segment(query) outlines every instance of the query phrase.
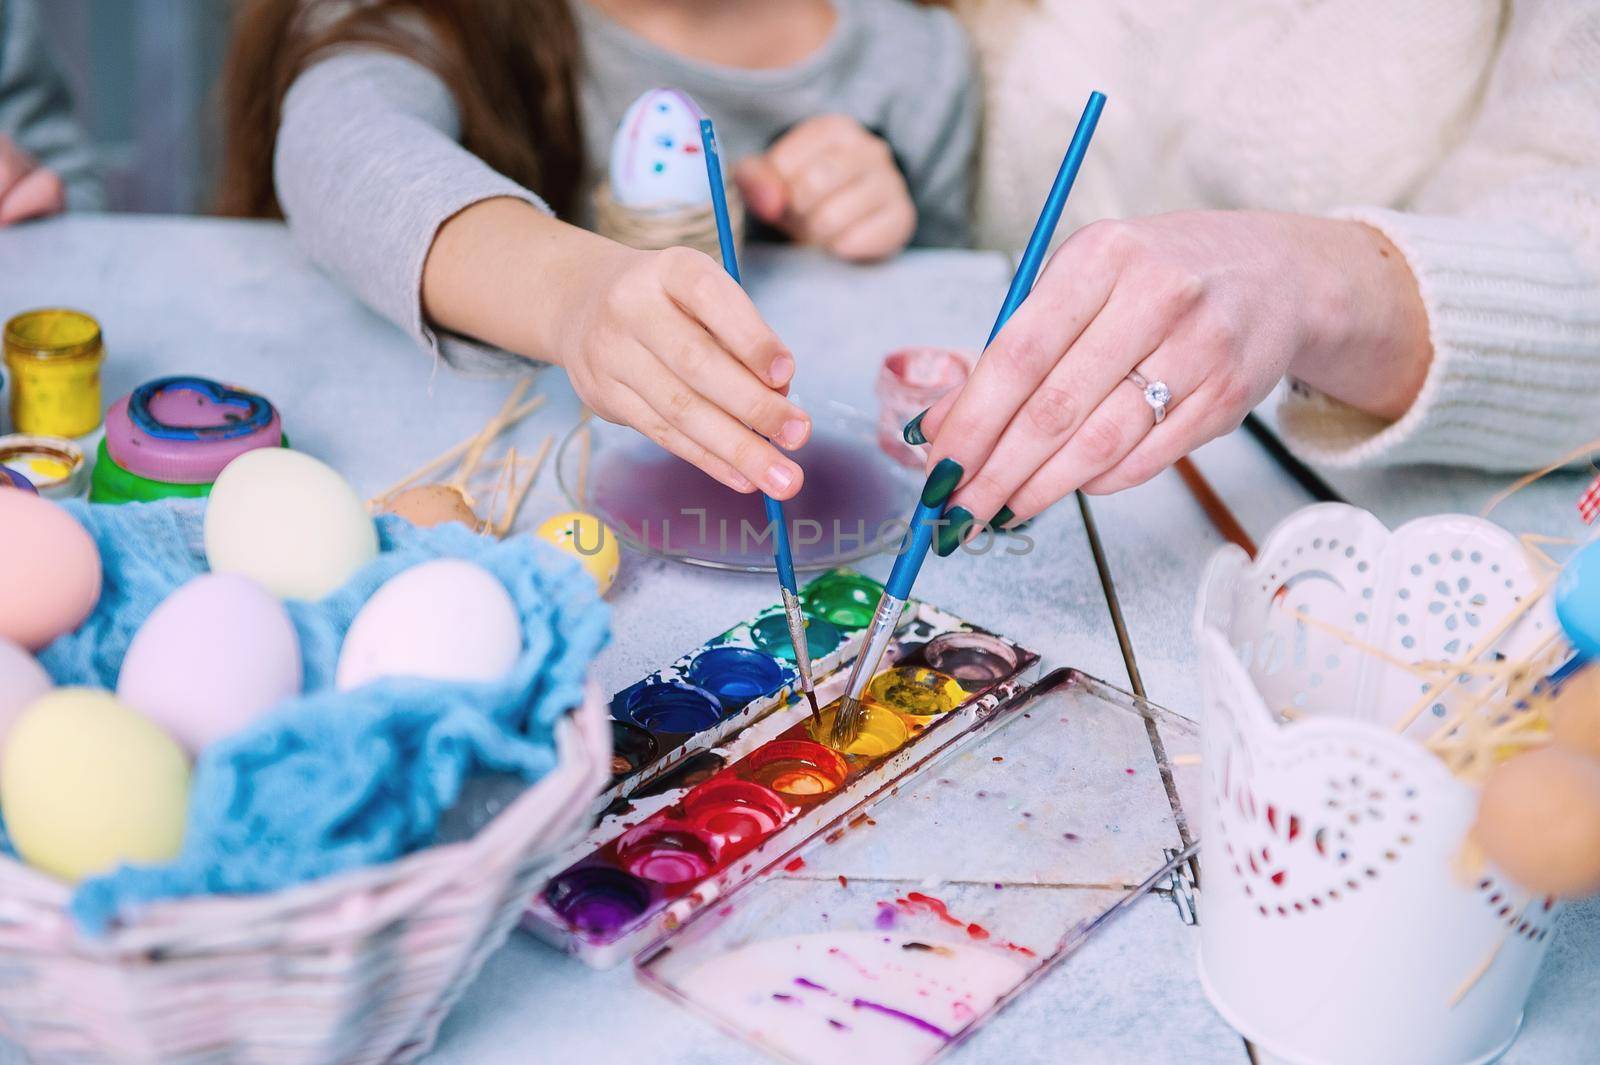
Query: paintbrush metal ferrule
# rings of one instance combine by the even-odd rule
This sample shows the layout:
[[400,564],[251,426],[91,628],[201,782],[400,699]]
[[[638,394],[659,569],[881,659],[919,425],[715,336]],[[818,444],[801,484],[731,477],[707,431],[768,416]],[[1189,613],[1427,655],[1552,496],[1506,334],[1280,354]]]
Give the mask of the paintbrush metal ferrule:
[[798,596],[787,587],[781,587],[787,625],[795,655],[796,668],[799,678],[800,689],[805,695],[810,705],[813,720],[820,725],[820,709],[815,694],[813,667],[806,634],[805,619]]
[[845,695],[836,711],[830,742],[835,747],[849,746],[859,734],[862,698],[893,638],[907,601],[886,591],[881,596],[860,651],[851,672]]

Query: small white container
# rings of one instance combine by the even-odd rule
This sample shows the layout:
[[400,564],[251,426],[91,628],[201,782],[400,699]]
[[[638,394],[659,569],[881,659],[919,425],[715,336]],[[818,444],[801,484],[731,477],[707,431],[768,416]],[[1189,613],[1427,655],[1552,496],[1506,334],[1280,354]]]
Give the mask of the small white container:
[[[1209,999],[1229,1023],[1273,1057],[1297,1065],[1457,1065],[1494,1060],[1512,1043],[1560,906],[1520,888],[1499,871],[1463,860],[1463,844],[1476,812],[1478,789],[1458,779],[1421,742],[1477,685],[1457,684],[1401,735],[1392,726],[1429,687],[1416,675],[1298,618],[1299,611],[1406,662],[1463,658],[1539,583],[1518,540],[1494,524],[1461,515],[1424,518],[1391,532],[1365,510],[1322,503],[1299,511],[1271,532],[1254,563],[1235,546],[1215,555],[1202,582],[1196,620],[1204,693],[1200,976]],[[1528,651],[1555,626],[1547,601],[1539,604],[1493,645],[1511,657]]]

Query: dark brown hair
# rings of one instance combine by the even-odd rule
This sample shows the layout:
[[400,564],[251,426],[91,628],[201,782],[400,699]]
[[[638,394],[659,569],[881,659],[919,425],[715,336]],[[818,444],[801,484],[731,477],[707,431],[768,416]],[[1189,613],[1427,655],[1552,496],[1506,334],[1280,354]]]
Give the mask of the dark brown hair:
[[459,110],[463,145],[499,172],[544,197],[561,216],[574,205],[585,164],[577,104],[578,36],[568,0],[368,0],[351,5],[347,0],[245,0],[239,5],[223,77],[222,108],[225,144],[216,207],[221,214],[249,217],[282,217],[273,186],[272,159],[283,99],[294,78],[322,53],[342,45],[360,45],[393,51],[423,63],[445,81]]

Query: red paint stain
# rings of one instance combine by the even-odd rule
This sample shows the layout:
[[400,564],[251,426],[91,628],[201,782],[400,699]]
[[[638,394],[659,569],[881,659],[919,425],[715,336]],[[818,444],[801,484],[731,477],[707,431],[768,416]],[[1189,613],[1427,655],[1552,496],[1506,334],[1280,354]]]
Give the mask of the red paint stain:
[[1125,771],[1126,774],[1131,776],[1136,775],[1136,770],[1132,768],[1126,768]]
[[794,872],[804,868],[806,863],[802,857],[795,857],[783,866],[784,871]]
[[841,887],[848,887],[848,880],[846,876],[841,874],[837,878]]
[[[950,914],[947,905],[938,898],[919,892],[911,892],[895,901],[895,905],[907,913],[925,912],[933,916],[946,925],[963,929],[970,938],[981,941],[992,940],[992,933],[980,924],[964,922]],[[1036,952],[1029,948],[1003,940],[994,940],[994,944],[1028,957],[1037,957]]]

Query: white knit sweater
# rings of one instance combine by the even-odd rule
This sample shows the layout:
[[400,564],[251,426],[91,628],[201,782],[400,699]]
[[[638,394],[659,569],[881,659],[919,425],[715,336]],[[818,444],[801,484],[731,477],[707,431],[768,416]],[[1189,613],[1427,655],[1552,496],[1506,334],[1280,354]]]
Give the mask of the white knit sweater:
[[1287,394],[1280,422],[1301,454],[1334,465],[1421,462],[1468,463],[1498,469],[1531,469],[1600,434],[1600,2],[1577,0],[961,0],[987,76],[977,232],[990,247],[1020,248],[1086,96],[1095,88],[1110,99],[1068,208],[1063,233],[1100,217],[1126,217],[1184,208],[1268,208],[1356,218],[1383,231],[1404,254],[1418,280],[1430,321],[1434,362],[1422,392],[1408,414],[1391,424],[1301,389]]

